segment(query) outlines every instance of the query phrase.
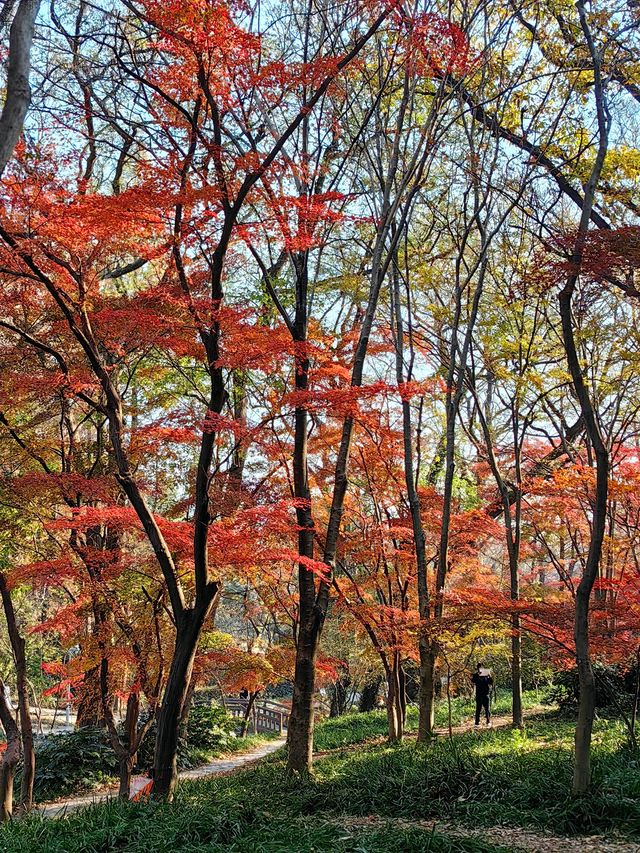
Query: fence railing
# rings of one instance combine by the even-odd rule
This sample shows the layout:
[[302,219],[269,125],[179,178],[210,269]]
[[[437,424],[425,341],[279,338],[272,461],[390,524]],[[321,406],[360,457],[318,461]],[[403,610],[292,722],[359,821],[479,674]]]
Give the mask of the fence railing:
[[[248,733],[276,733],[283,734],[288,730],[289,716],[289,709],[285,706],[273,702],[263,701],[256,702],[251,710],[248,721]],[[242,698],[226,698],[225,704],[227,711],[241,723],[246,717],[249,700]]]

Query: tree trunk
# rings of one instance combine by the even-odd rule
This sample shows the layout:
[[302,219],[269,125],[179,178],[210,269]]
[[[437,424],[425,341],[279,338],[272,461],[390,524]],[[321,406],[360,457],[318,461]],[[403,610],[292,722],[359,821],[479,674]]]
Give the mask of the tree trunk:
[[407,700],[406,689],[406,674],[404,668],[400,662],[398,665],[398,691],[397,700],[402,729],[402,736],[403,736],[406,725]]
[[349,675],[342,675],[332,686],[332,690],[330,712],[330,717],[337,717],[342,715],[346,712],[347,698],[347,691],[351,681]]
[[450,739],[453,738],[452,715],[451,690],[451,671],[449,665],[447,668],[447,681],[446,690],[447,700],[448,722],[448,734]]
[[288,771],[305,774],[310,771],[312,763],[314,718],[313,702],[315,687],[315,665],[319,634],[313,627],[303,630],[302,625],[299,633],[295,667],[292,712],[289,720],[288,739]]
[[633,705],[631,717],[631,729],[632,735],[631,739],[633,743],[636,743],[636,726],[638,711],[638,705],[640,698],[640,649],[636,651],[635,672],[635,685]]
[[31,809],[33,801],[33,788],[35,772],[35,756],[32,724],[30,710],[25,647],[25,639],[20,633],[17,620],[5,574],[0,571],[0,594],[2,598],[9,636],[15,664],[23,761],[19,810],[24,813]]
[[154,757],[152,796],[157,799],[172,800],[177,778],[177,753],[180,723],[192,674],[197,645],[202,626],[212,606],[212,602],[198,610],[189,609],[183,612],[177,621],[175,647],[162,702],[157,719],[157,730]]
[[179,739],[186,743],[188,736],[188,726],[190,713],[193,705],[193,700],[196,683],[192,674],[189,685],[180,719],[179,732]]
[[404,719],[405,709],[403,693],[404,691],[404,681],[399,657],[396,652],[395,659],[392,665],[388,667],[386,672],[387,678],[387,702],[388,736],[389,741],[393,743],[402,741],[404,733]]
[[13,786],[16,766],[18,761],[20,750],[20,743],[18,727],[13,717],[12,710],[5,697],[5,685],[0,678],[0,719],[6,735],[7,745],[5,751],[0,760],[0,822],[5,822],[11,819],[13,808]]
[[580,693],[575,739],[575,750],[573,794],[584,794],[590,786],[590,756],[592,728],[595,711],[595,682],[591,665],[589,645],[589,611],[590,597],[599,569],[607,517],[609,464],[609,453],[602,436],[596,410],[579,360],[573,329],[572,300],[580,271],[595,194],[607,153],[610,117],[607,107],[601,64],[601,55],[594,43],[583,0],[576,3],[582,30],[593,62],[595,103],[598,121],[598,150],[588,179],[584,187],[584,203],[571,261],[572,272],[559,295],[559,305],[565,354],[573,385],[585,423],[585,428],[595,454],[596,466],[595,495],[592,504],[592,526],[588,554],[576,595],[574,634]]
[[130,797],[131,785],[131,779],[137,756],[128,754],[120,756],[119,763],[119,785],[118,798],[124,801],[128,801]]
[[[247,705],[241,727],[240,733],[240,737],[245,737],[247,733],[251,716],[253,710],[260,691],[253,692],[249,692],[249,696]],[[255,730],[253,733],[258,734]]]
[[358,708],[359,712],[368,712],[373,711],[376,707],[376,702],[382,679],[381,677],[377,677],[364,685],[360,697]]
[[87,670],[84,676],[82,687],[82,696],[78,705],[76,719],[76,728],[105,728],[105,719],[102,706],[100,682],[100,666],[99,664]]
[[592,730],[595,713],[596,697],[595,680],[590,658],[588,637],[589,591],[586,595],[579,589],[576,597],[575,630],[576,653],[579,687],[578,715],[575,734],[575,751],[573,785],[574,794],[585,793],[589,788],[591,780],[591,764],[590,759]]
[[432,643],[430,643],[427,637],[421,637],[419,644],[420,660],[419,724],[418,733],[418,742],[424,742],[430,739],[433,735],[435,720],[435,689],[436,653]]
[[519,614],[513,614],[512,619],[512,639],[511,643],[512,653],[511,675],[512,679],[512,713],[513,725],[518,728],[523,728],[523,711],[522,688],[521,665],[521,633],[520,618]]
[[36,17],[41,0],[20,0],[10,31],[5,100],[0,120],[0,177],[3,172],[21,135],[27,111],[31,101],[31,92],[29,82],[31,50]]
[[397,712],[395,675],[391,669],[387,675],[387,692],[386,703],[388,727],[388,738],[389,742],[397,742],[399,738],[399,722]]

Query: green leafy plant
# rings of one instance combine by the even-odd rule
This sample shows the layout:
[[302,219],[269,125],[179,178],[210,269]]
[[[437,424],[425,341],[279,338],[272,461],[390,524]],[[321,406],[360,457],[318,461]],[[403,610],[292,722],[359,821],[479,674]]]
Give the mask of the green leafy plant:
[[50,735],[39,739],[36,743],[36,772],[34,794],[37,801],[53,799],[96,787],[111,781],[118,774],[118,762],[104,730],[91,728],[84,728],[73,731]]

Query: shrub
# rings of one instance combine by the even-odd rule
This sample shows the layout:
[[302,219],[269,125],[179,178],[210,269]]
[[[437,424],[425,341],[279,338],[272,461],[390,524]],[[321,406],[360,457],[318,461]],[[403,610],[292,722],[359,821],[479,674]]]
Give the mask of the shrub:
[[[621,708],[626,711],[631,710],[635,697],[635,668],[627,669],[614,665],[606,665],[595,663],[593,667],[596,685],[596,708],[616,712]],[[554,684],[545,691],[545,702],[558,705],[561,711],[571,714],[575,713],[578,705],[579,687],[577,670],[573,668],[555,674]]]
[[226,712],[220,705],[196,705],[191,710],[188,721],[187,734],[187,746],[194,748],[212,752],[224,748],[229,742],[235,738],[235,730],[238,722]]
[[[234,740],[237,721],[227,713],[225,709],[218,705],[197,704],[192,707],[189,715],[186,736],[181,736],[178,743],[177,761],[179,769],[188,769],[206,760],[210,754],[221,751]],[[152,766],[157,724],[153,722],[138,753],[137,767],[146,771]]]
[[57,734],[53,734],[37,739],[35,745],[37,770],[34,787],[34,795],[37,801],[53,799],[80,791],[96,787],[109,781],[118,775],[118,762],[105,730],[90,728],[83,728],[78,730]]

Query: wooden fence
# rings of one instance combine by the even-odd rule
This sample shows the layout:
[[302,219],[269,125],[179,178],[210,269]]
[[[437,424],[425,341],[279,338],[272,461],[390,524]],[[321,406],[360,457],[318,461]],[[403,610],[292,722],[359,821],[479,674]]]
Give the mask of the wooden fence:
[[[249,716],[247,732],[252,734],[257,733],[276,733],[284,735],[288,729],[289,715],[289,710],[286,706],[273,702],[264,701],[255,703]],[[240,722],[246,717],[248,704],[248,699],[240,698],[226,698],[225,703],[227,711]]]

